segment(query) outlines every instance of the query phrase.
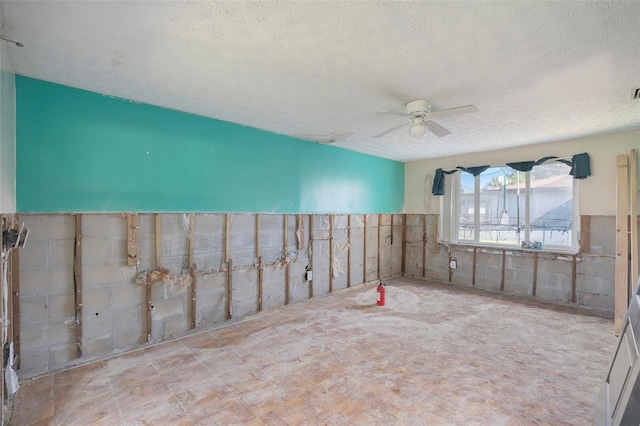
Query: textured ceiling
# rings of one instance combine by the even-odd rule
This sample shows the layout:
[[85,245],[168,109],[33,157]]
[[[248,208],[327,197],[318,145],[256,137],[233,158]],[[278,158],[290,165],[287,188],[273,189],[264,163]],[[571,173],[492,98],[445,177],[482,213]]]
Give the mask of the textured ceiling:
[[[11,72],[88,90],[211,117],[405,162],[640,128],[640,100],[629,101],[629,90],[640,86],[640,1],[574,2],[434,2],[357,1],[309,2],[211,2],[189,1],[155,2],[42,2],[2,2],[2,34],[24,44],[24,48],[10,46]],[[434,120],[452,132],[441,139],[432,134],[419,140],[409,138],[407,127],[375,140],[374,135],[403,122],[404,118],[376,113],[384,109],[403,110],[404,103],[416,99],[430,99],[435,110],[470,104],[478,106],[480,112]]]

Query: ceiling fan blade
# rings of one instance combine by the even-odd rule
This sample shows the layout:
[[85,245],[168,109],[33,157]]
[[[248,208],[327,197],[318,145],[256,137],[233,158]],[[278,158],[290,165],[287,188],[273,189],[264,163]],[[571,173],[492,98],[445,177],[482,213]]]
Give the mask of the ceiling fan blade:
[[408,115],[407,113],[395,111],[393,110],[382,110],[377,112],[380,113],[391,115],[399,116],[403,117],[407,117]]
[[393,127],[379,134],[374,136],[373,138],[379,138],[388,134],[407,125],[408,123],[403,123],[403,124],[396,126]]
[[473,105],[466,105],[468,106],[463,106],[446,109],[437,111],[431,112],[431,117],[436,118],[440,118],[449,116],[454,115],[469,113],[478,112],[478,108]]
[[448,130],[431,120],[426,120],[425,123],[430,131],[439,137],[443,137],[448,135],[451,133]]

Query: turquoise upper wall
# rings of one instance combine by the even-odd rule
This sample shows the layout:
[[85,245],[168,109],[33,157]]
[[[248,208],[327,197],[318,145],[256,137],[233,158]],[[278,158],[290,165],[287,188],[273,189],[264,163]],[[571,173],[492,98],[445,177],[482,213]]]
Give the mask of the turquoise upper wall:
[[16,75],[17,212],[245,212],[300,213],[396,213],[402,212],[404,197],[404,164],[393,161],[314,143],[217,120],[133,102]]

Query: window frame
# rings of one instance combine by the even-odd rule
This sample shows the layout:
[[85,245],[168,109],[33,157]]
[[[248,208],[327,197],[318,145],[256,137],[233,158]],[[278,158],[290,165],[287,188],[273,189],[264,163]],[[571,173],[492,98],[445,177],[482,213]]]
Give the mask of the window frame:
[[[440,197],[440,215],[439,234],[443,243],[456,245],[530,251],[530,249],[523,249],[519,244],[493,243],[479,241],[479,214],[474,214],[474,240],[460,240],[458,236],[460,215],[460,198],[461,174],[466,172],[461,171],[447,176],[444,181],[444,195]],[[541,249],[534,251],[577,254],[579,252],[580,226],[579,203],[579,179],[572,178],[572,211],[571,244],[565,245],[544,244]],[[531,201],[530,172],[520,172],[526,176],[525,183],[525,228],[523,242],[531,234],[530,223]],[[480,175],[474,177],[474,205],[480,205]],[[492,165],[491,168],[509,166],[503,165]]]

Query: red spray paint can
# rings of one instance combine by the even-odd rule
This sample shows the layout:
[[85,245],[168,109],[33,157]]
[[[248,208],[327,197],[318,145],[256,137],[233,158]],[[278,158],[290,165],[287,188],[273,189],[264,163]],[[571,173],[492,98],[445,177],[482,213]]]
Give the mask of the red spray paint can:
[[385,304],[385,298],[386,286],[381,280],[377,288],[377,305],[380,306],[384,306]]

